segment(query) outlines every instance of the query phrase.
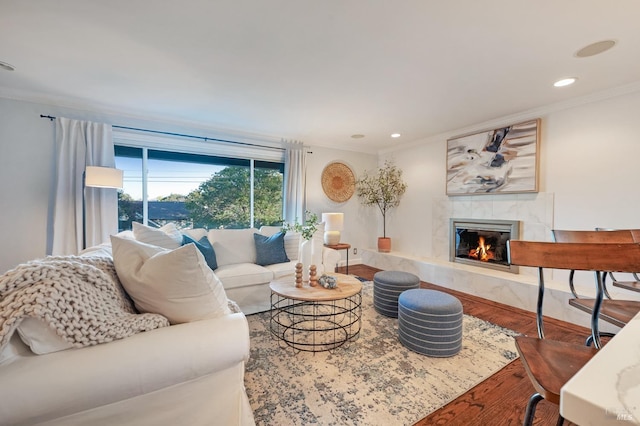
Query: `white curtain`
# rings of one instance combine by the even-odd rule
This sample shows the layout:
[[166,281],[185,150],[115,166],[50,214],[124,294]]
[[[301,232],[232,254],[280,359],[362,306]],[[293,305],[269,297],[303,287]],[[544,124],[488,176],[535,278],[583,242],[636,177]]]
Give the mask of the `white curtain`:
[[[57,117],[56,122],[56,189],[54,207],[52,255],[76,254],[85,247],[108,241],[109,235],[118,232],[117,202],[117,191],[113,189],[91,188],[84,188],[83,177],[86,166],[94,166],[115,167],[115,159],[111,125]],[[83,215],[83,199],[85,211]]]
[[285,222],[294,223],[297,219],[300,223],[304,222],[306,206],[306,151],[304,145],[300,142],[293,141],[289,142],[285,141],[286,152],[285,171],[284,218]]

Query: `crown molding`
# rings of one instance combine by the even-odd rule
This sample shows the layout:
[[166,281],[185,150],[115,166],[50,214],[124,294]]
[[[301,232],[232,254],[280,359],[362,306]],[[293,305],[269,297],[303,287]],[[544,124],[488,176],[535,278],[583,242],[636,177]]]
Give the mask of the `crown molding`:
[[512,114],[465,127],[456,129],[403,144],[399,146],[378,151],[378,155],[384,155],[436,142],[441,142],[460,135],[474,133],[490,129],[494,129],[506,124],[522,122],[554,113],[588,104],[635,93],[640,91],[640,82],[636,82],[631,84],[620,86],[586,95],[532,109],[517,113]]
[[[172,116],[148,114],[138,111],[121,109],[90,102],[70,99],[62,96],[48,95],[32,91],[4,87],[0,87],[0,97],[10,99],[81,111],[103,116],[107,116],[115,121],[120,120],[142,121],[159,124],[162,130],[179,128],[188,129],[189,134],[195,131],[202,131],[201,137],[232,139],[242,142],[259,143],[274,147],[283,147],[283,137],[212,126],[205,126],[201,122],[185,120],[175,120]],[[476,132],[501,126],[507,123],[512,123],[524,121],[584,105],[634,93],[640,91],[640,81],[631,84],[620,86],[579,97],[508,115],[408,142],[394,147],[381,149],[356,146],[347,143],[343,144],[338,148],[330,144],[312,143],[308,145],[332,149],[366,153],[376,155],[383,155],[449,139],[458,135]],[[113,125],[122,125],[114,121]]]
[[109,124],[127,127],[135,127],[139,124],[122,123],[117,121],[129,120],[146,122],[139,127],[149,127],[151,123],[157,123],[159,128],[149,129],[152,130],[191,134],[197,132],[203,132],[195,136],[212,139],[233,139],[239,142],[258,143],[275,147],[282,147],[282,137],[214,126],[205,126],[202,122],[186,120],[177,120],[171,116],[158,114],[147,114],[139,111],[122,109],[90,102],[75,100],[61,96],[50,95],[12,88],[0,87],[0,97],[14,100],[35,103],[60,108],[69,109],[102,116],[114,121]]

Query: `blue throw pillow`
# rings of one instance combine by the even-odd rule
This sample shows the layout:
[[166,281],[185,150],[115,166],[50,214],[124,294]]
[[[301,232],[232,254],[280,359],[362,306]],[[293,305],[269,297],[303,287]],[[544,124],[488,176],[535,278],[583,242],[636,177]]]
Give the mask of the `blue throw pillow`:
[[194,243],[199,250],[203,255],[205,259],[208,266],[213,270],[217,269],[217,261],[214,249],[206,236],[202,237],[199,241],[197,241],[187,235],[183,235],[183,245]]
[[254,238],[256,250],[256,264],[263,266],[280,263],[289,262],[284,246],[284,241],[285,231],[281,231],[269,237],[254,232]]

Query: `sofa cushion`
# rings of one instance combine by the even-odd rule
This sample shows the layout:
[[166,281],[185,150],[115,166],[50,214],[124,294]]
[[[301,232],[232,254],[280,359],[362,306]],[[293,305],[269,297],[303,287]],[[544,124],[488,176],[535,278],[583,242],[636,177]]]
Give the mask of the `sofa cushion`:
[[[299,252],[301,240],[301,233],[291,231],[287,231],[284,237],[284,245],[286,254],[289,260],[292,261],[298,260],[299,256]],[[271,236],[281,231],[281,226],[262,226],[259,231],[261,235]]]
[[194,244],[188,244],[173,250],[168,250],[137,241],[111,236],[116,272],[126,291],[130,295],[139,311],[144,312],[156,313],[166,316],[172,324],[188,322],[230,314],[227,304],[227,297],[221,282],[207,265],[204,257]]
[[[261,226],[259,229],[259,233],[266,236],[270,236],[274,235],[279,232],[283,230],[281,226],[268,226],[264,225],[266,226]],[[288,233],[291,231],[287,231]]]
[[238,263],[256,263],[256,252],[253,234],[258,231],[254,228],[246,229],[213,229],[209,231],[208,236],[216,254],[218,267]]
[[198,249],[203,255],[205,259],[208,266],[213,270],[214,270],[218,267],[215,252],[208,239],[205,235],[197,241],[189,236],[185,234],[183,237],[183,245],[191,243],[195,244]]
[[174,249],[180,247],[182,244],[182,234],[178,229],[174,223],[169,223],[159,228],[153,228],[142,224],[138,222],[132,222],[133,233],[136,240],[153,245],[168,249]]
[[298,262],[293,261],[289,261],[291,262],[273,264],[264,267],[268,269],[268,270],[272,272],[274,279],[280,278],[287,275],[295,275],[295,264]]
[[186,235],[197,241],[198,241],[202,238],[207,236],[208,230],[204,228],[188,228],[186,229],[182,229],[181,231],[183,235]]
[[285,249],[284,243],[285,231],[281,231],[269,237],[262,235],[258,233],[254,233],[254,239],[256,250],[256,264],[263,266],[285,262],[289,262]]
[[232,264],[221,266],[215,272],[218,277],[222,282],[225,289],[229,289],[268,283],[273,280],[273,273],[266,267],[261,266],[254,263],[241,263],[237,264]]

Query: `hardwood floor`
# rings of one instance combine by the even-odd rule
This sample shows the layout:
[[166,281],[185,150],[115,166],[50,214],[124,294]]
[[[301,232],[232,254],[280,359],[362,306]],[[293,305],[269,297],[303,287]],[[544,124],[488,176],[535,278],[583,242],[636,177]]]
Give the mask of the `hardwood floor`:
[[[440,425],[522,425],[526,405],[534,390],[523,368],[521,361],[517,359],[489,378],[445,406],[419,421],[413,426]],[[527,335],[536,336],[535,314],[527,311],[438,286],[422,282],[422,287],[440,290],[454,295],[462,302],[465,313]],[[584,339],[589,333],[589,329],[550,318],[545,318],[545,336],[549,338],[584,344]],[[536,409],[535,425],[556,425],[558,413],[558,406],[542,400]],[[378,269],[364,265],[351,265],[348,272],[370,280]],[[344,272],[344,268],[339,268],[339,272]],[[572,425],[566,420],[564,425]]]

